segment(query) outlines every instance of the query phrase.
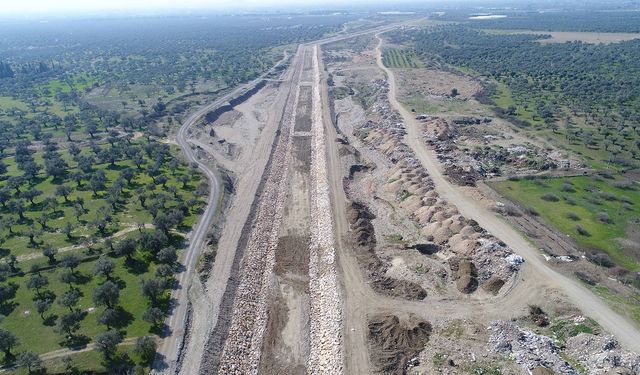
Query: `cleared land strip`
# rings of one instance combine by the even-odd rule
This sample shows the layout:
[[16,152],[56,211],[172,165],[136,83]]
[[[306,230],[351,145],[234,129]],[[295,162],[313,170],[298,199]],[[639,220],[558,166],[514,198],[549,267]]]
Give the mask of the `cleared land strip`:
[[310,355],[307,372],[314,374],[342,374],[344,362],[342,346],[342,300],[336,264],[335,244],[326,157],[326,143],[322,112],[322,102],[320,94],[320,75],[318,63],[318,45],[313,50],[312,145],[311,176],[312,181],[311,200],[311,238],[309,272],[310,280]]
[[292,135],[295,123],[295,115],[298,99],[298,90],[296,95],[288,101],[281,129],[281,134],[274,152],[273,158],[256,217],[245,251],[239,285],[233,308],[233,317],[223,352],[218,373],[225,374],[253,374],[258,372],[263,337],[266,325],[268,289],[272,283],[276,249],[278,244],[278,234],[283,213],[283,208],[286,197],[288,178],[288,159],[291,155]]

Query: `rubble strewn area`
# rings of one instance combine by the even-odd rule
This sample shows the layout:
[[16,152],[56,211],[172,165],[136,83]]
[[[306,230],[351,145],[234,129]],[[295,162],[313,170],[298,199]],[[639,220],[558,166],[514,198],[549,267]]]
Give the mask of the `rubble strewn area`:
[[492,126],[493,119],[485,117],[476,117],[460,116],[449,118],[421,114],[415,117],[423,124],[423,134],[425,142],[434,149],[448,176],[455,184],[473,186],[478,179],[509,175],[523,175],[558,169],[581,168],[582,165],[558,151],[550,151],[530,142],[515,139],[507,134],[494,130]]
[[[388,202],[399,215],[410,219],[415,227],[419,228],[419,234],[414,243],[408,247],[425,249],[429,247],[434,250],[428,256],[443,261],[449,261],[449,269],[444,271],[449,283],[456,283],[459,292],[467,294],[475,292],[478,285],[495,295],[518,269],[522,260],[502,243],[488,233],[475,222],[460,215],[455,206],[440,198],[433,188],[433,183],[426,171],[414,156],[412,150],[402,142],[405,132],[404,125],[398,113],[390,109],[387,99],[388,86],[385,80],[374,80],[371,85],[377,88],[377,99],[371,108],[368,120],[354,129],[354,135],[367,145],[371,146],[386,158],[389,164],[376,183],[382,188],[375,191],[376,199]],[[371,205],[369,198],[363,195],[357,172],[354,178],[347,183],[347,196],[360,207]],[[475,274],[460,275],[457,268],[461,260],[473,268]],[[358,220],[365,219],[353,214],[352,227],[361,238],[362,227]],[[420,277],[412,277],[405,272],[403,279],[413,282],[419,282]],[[381,266],[382,270],[392,269],[391,263]],[[435,263],[427,268],[438,268]],[[434,288],[426,283],[425,288]]]
[[[566,341],[564,348],[558,347],[552,338],[521,329],[512,322],[494,321],[490,326],[491,336],[489,340],[490,350],[507,355],[512,358],[526,370],[532,371],[541,367],[552,370],[558,374],[577,375],[581,373],[596,374],[636,374],[640,372],[640,355],[626,351],[620,348],[613,337],[606,335],[596,335],[588,333],[580,333]],[[572,363],[567,362],[569,358]]]
[[514,323],[501,321],[494,321],[489,328],[493,332],[488,342],[493,351],[507,355],[511,357],[525,369],[531,371],[537,368],[542,367],[552,370],[556,373],[570,375],[579,375],[579,373],[565,360],[560,356],[560,351],[551,338],[520,329]]
[[336,261],[335,246],[331,204],[329,193],[329,184],[326,157],[326,142],[322,118],[320,90],[319,86],[320,76],[317,55],[317,46],[313,51],[313,87],[312,134],[313,132],[311,167],[311,240],[309,270],[309,293],[310,301],[309,324],[310,351],[307,372],[313,374],[327,374],[338,375],[343,373],[342,322],[342,296]]

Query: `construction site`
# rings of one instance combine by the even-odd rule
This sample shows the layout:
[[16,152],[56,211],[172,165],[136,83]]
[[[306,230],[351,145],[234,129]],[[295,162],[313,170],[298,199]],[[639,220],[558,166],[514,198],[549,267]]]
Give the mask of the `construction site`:
[[[489,208],[497,205],[489,198],[477,199],[467,188],[475,185],[480,173],[524,173],[530,164],[518,162],[518,154],[534,157],[541,152],[534,143],[526,150],[511,150],[510,142],[518,135],[496,135],[473,130],[496,120],[484,117],[448,118],[418,113],[398,102],[408,81],[418,82],[404,73],[399,77],[383,64],[382,49],[385,42],[385,29],[301,45],[285,62],[287,69],[268,79],[243,100],[197,123],[187,134],[192,148],[200,157],[225,174],[229,183],[213,256],[189,288],[190,307],[187,331],[171,372],[183,374],[633,374],[640,372],[640,344],[636,327],[576,281],[550,267],[543,256],[524,237]],[[493,154],[481,156],[500,161],[493,172],[479,169],[477,161],[463,152],[464,142],[492,144]],[[461,88],[461,96],[471,96],[476,87]],[[557,167],[565,161],[562,155],[551,156]],[[534,163],[551,163],[549,156]]]

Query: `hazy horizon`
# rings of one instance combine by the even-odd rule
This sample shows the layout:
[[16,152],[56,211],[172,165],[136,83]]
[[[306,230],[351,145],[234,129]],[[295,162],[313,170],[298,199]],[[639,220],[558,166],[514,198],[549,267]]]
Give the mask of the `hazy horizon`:
[[354,0],[347,3],[339,0],[327,0],[321,2],[317,0],[269,0],[265,1],[255,0],[185,0],[178,3],[172,0],[100,0],[89,2],[81,0],[61,0],[54,2],[46,0],[26,0],[5,4],[0,10],[0,15],[22,16],[33,15],[41,16],[106,12],[162,12],[199,10],[222,11],[246,11],[272,9],[276,10],[283,9],[299,9],[322,8],[337,6],[344,8],[349,8],[367,5],[377,7],[391,8],[413,4],[425,4],[424,2],[408,1]]

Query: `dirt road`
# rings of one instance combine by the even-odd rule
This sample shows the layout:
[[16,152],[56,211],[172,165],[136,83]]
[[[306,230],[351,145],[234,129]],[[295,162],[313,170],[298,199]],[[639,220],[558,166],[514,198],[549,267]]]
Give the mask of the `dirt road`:
[[475,220],[483,227],[505,243],[526,260],[523,270],[524,274],[529,277],[535,277],[550,287],[561,291],[566,294],[569,300],[585,314],[596,320],[607,331],[614,335],[624,347],[637,352],[640,351],[640,331],[631,321],[615,312],[606,303],[583,286],[577,281],[561,274],[550,268],[544,259],[521,234],[478,203],[467,196],[456,186],[452,185],[444,176],[434,152],[428,149],[422,139],[419,123],[410,112],[399,103],[396,97],[397,88],[393,71],[385,67],[382,62],[381,49],[382,40],[377,33],[378,43],[376,50],[376,58],[378,66],[387,74],[389,86],[389,99],[391,106],[400,113],[404,121],[407,133],[404,142],[411,147],[417,157],[434,181],[436,191],[444,198],[457,206],[461,214],[468,218]]

